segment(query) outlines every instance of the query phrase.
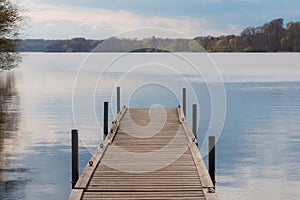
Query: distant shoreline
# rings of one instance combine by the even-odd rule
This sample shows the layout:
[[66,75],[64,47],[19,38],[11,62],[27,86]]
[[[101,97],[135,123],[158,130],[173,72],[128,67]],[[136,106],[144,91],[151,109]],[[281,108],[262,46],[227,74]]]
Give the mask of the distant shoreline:
[[249,27],[243,30],[240,35],[231,35],[215,37],[211,36],[199,37],[192,39],[184,39],[180,38],[176,39],[160,38],[153,37],[141,39],[121,38],[112,37],[104,40],[93,40],[80,37],[71,39],[61,40],[28,39],[19,40],[18,51],[23,52],[90,52],[157,52],[226,52],[253,52],[257,53],[276,52],[300,52],[300,22],[288,22],[284,28],[283,18],[279,18],[267,23],[262,26],[254,27]]
[[29,54],[124,54],[128,53],[133,54],[163,54],[174,53],[179,54],[177,53],[190,54],[202,54],[200,53],[207,54],[300,54],[300,52],[37,52],[31,51],[33,52],[19,52],[19,53],[24,55]]

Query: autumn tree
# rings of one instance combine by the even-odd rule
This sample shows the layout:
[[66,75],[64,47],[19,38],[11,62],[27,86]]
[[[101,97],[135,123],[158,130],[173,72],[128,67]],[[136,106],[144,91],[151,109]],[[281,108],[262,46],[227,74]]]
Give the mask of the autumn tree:
[[20,59],[20,57],[18,53],[17,52],[17,45],[18,41],[17,39],[19,35],[20,27],[20,23],[22,19],[22,16],[21,16],[17,7],[16,4],[15,4],[8,0],[0,0],[0,69],[8,70],[16,66]]

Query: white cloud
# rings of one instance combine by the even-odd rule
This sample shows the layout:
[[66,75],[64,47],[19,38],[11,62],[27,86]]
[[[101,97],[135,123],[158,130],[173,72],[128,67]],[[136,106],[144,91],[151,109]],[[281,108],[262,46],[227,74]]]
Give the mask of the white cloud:
[[[66,38],[79,36],[83,36],[89,38],[93,38],[102,39],[118,33],[138,28],[149,27],[158,27],[171,29],[189,37],[193,37],[201,35],[219,35],[236,32],[237,27],[230,24],[226,30],[217,30],[208,28],[210,25],[206,19],[202,19],[185,16],[172,17],[150,16],[144,16],[123,10],[119,10],[115,11],[95,8],[72,7],[68,6],[62,6],[44,5],[32,4],[30,15],[31,20],[30,25],[30,29],[27,29],[28,35],[41,38],[45,37],[52,38]],[[61,31],[67,28],[68,30]]]

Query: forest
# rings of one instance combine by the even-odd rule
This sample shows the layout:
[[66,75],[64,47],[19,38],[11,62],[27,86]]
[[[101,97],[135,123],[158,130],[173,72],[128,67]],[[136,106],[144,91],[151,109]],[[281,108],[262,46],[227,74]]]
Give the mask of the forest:
[[133,38],[135,39],[111,37],[105,40],[94,40],[82,38],[81,37],[64,40],[53,40],[33,39],[19,40],[18,50],[21,52],[99,52],[200,52],[204,51],[213,52],[300,52],[300,22],[289,22],[284,25],[284,20],[280,18],[271,21],[261,26],[253,26],[245,28],[239,35],[231,35],[215,37],[213,36],[203,36],[192,39],[179,39],[158,38],[154,37],[141,39]]

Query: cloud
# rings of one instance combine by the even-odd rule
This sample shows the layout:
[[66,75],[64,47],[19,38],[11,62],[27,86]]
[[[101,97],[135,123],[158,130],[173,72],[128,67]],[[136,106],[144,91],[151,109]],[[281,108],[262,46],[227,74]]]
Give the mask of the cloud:
[[231,34],[239,34],[243,28],[250,26],[259,26],[267,22],[280,17],[284,18],[286,22],[291,21],[296,21],[300,16],[298,9],[300,5],[300,1],[292,0],[288,3],[282,3],[282,1],[260,0],[191,0],[187,1],[159,0],[116,0],[110,1],[88,0],[75,0],[71,1],[67,0],[16,0],[21,6],[30,10],[28,14],[32,19],[26,31],[26,35],[33,37],[62,38],[66,38],[78,36],[82,36],[90,38],[104,38],[127,30],[145,27],[160,27],[172,29],[190,37],[209,35],[217,36]]
[[145,16],[124,10],[110,10],[95,8],[74,7],[66,6],[42,5],[34,5],[30,13],[31,21],[31,26],[25,31],[32,37],[67,38],[79,36],[82,36],[90,38],[103,39],[115,34],[133,29],[147,27],[160,27],[174,30],[190,38],[202,35],[219,35],[236,32],[238,28],[237,26],[230,24],[224,30],[210,29],[211,24],[204,18],[198,18],[186,16],[169,17],[159,16]]

